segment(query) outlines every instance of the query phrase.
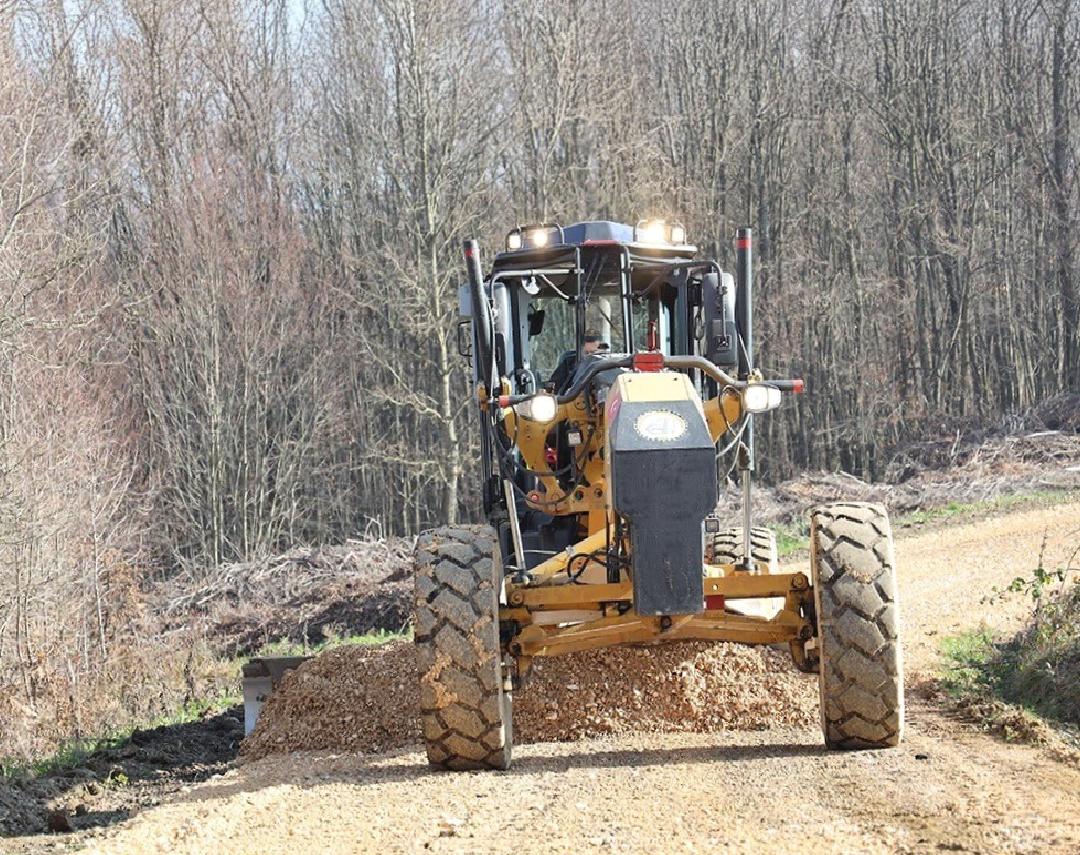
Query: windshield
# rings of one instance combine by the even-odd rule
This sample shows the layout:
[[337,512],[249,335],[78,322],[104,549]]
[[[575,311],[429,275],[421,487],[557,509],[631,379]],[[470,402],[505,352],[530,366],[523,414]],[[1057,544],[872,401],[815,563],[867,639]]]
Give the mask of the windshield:
[[[541,284],[536,294],[530,295],[522,289],[518,293],[528,341],[523,354],[530,369],[537,374],[540,385],[554,382],[558,387],[572,370],[578,351],[576,306],[571,300],[571,294],[548,284]],[[585,340],[581,346],[589,354],[628,353],[623,328],[623,308],[618,279],[605,278],[589,289],[585,313]]]
[[576,349],[576,326],[574,305],[546,288],[537,295],[528,299],[527,314],[530,335],[526,352],[530,368],[538,374],[541,385],[549,380],[566,350]]
[[616,282],[612,285],[598,287],[592,291],[586,309],[586,335],[587,345],[591,333],[595,333],[599,340],[597,350],[624,354],[628,349],[623,330],[623,302]]

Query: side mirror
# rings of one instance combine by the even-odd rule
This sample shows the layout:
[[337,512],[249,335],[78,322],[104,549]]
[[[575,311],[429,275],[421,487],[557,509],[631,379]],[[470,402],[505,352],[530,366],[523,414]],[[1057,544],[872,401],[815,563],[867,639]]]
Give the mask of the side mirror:
[[469,360],[472,355],[472,343],[473,339],[472,330],[472,323],[471,319],[463,319],[458,322],[457,329],[457,347],[459,355]]
[[530,309],[528,316],[528,333],[530,338],[540,335],[543,329],[546,315],[546,310],[540,309]]
[[738,337],[735,319],[735,288],[734,277],[726,272],[719,275],[714,270],[702,276],[702,294],[705,331],[704,356],[719,367],[729,370],[737,370],[739,363]]

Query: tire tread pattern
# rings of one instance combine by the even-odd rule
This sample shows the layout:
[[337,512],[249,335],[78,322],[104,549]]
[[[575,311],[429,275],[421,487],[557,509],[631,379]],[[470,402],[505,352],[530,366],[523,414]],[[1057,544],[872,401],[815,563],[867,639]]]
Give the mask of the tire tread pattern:
[[433,767],[447,770],[506,769],[510,764],[512,741],[510,694],[504,687],[498,620],[498,587],[502,566],[496,532],[486,524],[438,528],[419,537],[415,554],[415,595],[414,634],[421,685],[420,698],[421,724],[429,762]]
[[[742,527],[733,527],[711,534],[710,549],[706,557],[708,562],[715,565],[736,563],[742,559],[744,534]],[[778,572],[778,554],[775,533],[767,527],[752,527],[751,532],[751,557],[753,561],[767,564],[770,574]]]
[[903,673],[894,551],[890,524],[884,507],[878,504],[843,502],[816,508],[811,512],[811,558],[819,632],[821,723],[826,745],[831,748],[856,749],[894,747],[902,741],[904,725]]

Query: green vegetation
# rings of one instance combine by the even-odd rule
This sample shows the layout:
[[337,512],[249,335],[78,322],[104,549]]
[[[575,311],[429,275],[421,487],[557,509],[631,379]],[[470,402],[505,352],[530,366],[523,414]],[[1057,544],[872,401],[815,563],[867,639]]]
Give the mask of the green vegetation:
[[33,777],[79,766],[91,755],[97,752],[122,746],[128,737],[126,736],[107,736],[93,739],[77,740],[65,744],[53,755],[31,763],[5,758],[0,761],[0,778]]
[[914,511],[898,516],[896,523],[896,527],[912,527],[943,520],[949,520],[960,517],[1012,511],[1028,507],[1046,506],[1075,497],[1075,491],[1060,489],[1050,489],[997,497],[990,499],[971,503],[949,502],[941,506]]
[[942,684],[950,696],[957,699],[976,695],[991,694],[999,691],[1001,666],[998,652],[989,629],[980,628],[942,639],[941,648],[943,669]]
[[[1033,608],[1029,624],[1011,639],[998,642],[987,629],[974,630],[942,641],[943,667],[942,685],[951,696],[961,702],[999,701],[1014,705],[1028,718],[1033,714],[1060,722],[1080,725],[1080,582],[1072,577],[1074,560],[1080,552],[1078,545],[1064,565],[1051,569],[1045,566],[1041,549],[1037,565],[1028,576],[1018,577],[1003,590],[995,590],[989,599],[992,603],[1007,595],[1020,595],[1030,600]],[[1000,719],[1001,708],[993,713]]]
[[284,638],[263,645],[250,657],[244,657],[239,664],[256,657],[280,657],[314,655],[326,650],[343,645],[361,645],[374,646],[397,640],[412,640],[412,630],[411,628],[398,632],[382,631],[361,635],[338,636],[330,634],[325,641],[313,645]]
[[776,537],[779,558],[789,557],[807,549],[809,544],[809,530],[807,522],[798,524],[779,524],[768,526],[774,530]]
[[1042,715],[1080,725],[1080,581],[1069,581],[1070,567],[1046,570],[1040,557],[1039,565],[1029,578],[1016,578],[1005,592],[1025,594],[1035,604],[1031,621],[1011,642],[1002,648],[999,686],[1005,698],[1032,708]]
[[989,730],[997,733],[1007,740],[1043,744],[1053,729],[1029,705],[1006,699],[1006,680],[1009,664],[1003,648],[995,643],[990,633],[984,629],[978,629],[945,639],[942,643],[943,672],[941,684],[957,708]]

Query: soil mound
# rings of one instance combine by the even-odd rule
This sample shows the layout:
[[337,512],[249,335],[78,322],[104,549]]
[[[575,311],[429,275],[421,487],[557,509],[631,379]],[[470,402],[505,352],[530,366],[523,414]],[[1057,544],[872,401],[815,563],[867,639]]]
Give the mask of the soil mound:
[[[817,696],[815,679],[794,670],[787,655],[770,649],[708,642],[689,642],[653,647],[628,647],[589,652],[538,662],[525,687],[514,694],[514,739],[519,742],[567,741],[589,736],[634,732],[755,730],[777,725],[803,726],[817,720]],[[369,753],[419,744],[418,681],[412,643],[398,642],[377,647],[347,646],[331,649],[288,675],[264,708],[257,726],[241,748],[241,758],[248,761],[272,754],[325,749]]]

